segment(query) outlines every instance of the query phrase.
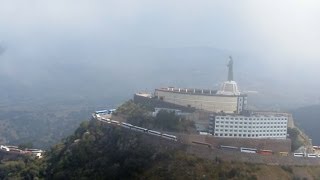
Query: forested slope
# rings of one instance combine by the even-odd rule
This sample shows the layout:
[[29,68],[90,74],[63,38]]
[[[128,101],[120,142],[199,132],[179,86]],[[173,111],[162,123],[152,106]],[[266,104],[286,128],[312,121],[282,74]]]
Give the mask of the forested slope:
[[319,133],[320,125],[320,105],[312,105],[314,106],[309,106],[300,108],[293,111],[292,110],[294,121],[295,119],[295,124],[307,134],[313,140],[313,144],[318,145],[320,145],[320,137]]

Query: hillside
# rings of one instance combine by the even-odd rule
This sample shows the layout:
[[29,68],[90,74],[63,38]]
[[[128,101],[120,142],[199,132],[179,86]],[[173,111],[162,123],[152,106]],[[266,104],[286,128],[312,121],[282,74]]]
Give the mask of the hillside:
[[[311,167],[299,166],[282,166],[266,165],[224,161],[224,159],[217,157],[213,160],[209,160],[205,158],[200,158],[186,152],[184,145],[179,145],[171,141],[158,139],[154,136],[150,136],[139,133],[116,126],[108,125],[102,122],[94,120],[90,120],[82,123],[73,134],[58,144],[52,147],[47,153],[45,159],[41,161],[34,159],[22,160],[2,159],[0,166],[1,178],[21,178],[30,179],[30,177],[41,179],[320,179],[320,167],[315,166]],[[132,110],[122,117],[126,116],[133,122],[153,126],[155,121],[150,120],[143,107],[133,104],[130,101],[120,108],[123,110]],[[177,128],[176,131],[185,131],[189,128]],[[153,127],[160,127],[166,130],[167,126],[159,125]],[[177,127],[186,125],[178,122]],[[166,117],[172,118],[173,117],[161,115],[161,118]],[[10,170],[11,173],[5,173]]]
[[305,178],[309,179],[316,178],[320,178],[320,167],[299,167],[277,166],[258,165],[245,163],[225,162],[218,158],[214,161],[198,158],[183,151],[183,148],[177,150],[163,145],[159,146],[145,142],[141,134],[134,133],[118,128],[107,126],[99,122],[91,121],[90,122],[82,123],[73,136],[69,137],[65,142],[52,148],[48,158],[47,179],[79,179],[80,177],[84,179],[104,179],[108,176],[108,179],[292,179]]
[[86,107],[86,105],[81,105],[83,101],[74,101],[70,104],[58,102],[54,104],[47,103],[28,106],[28,100],[24,104],[4,105],[0,106],[0,144],[6,144],[19,145],[19,144],[32,142],[33,146],[39,148],[47,148],[59,142],[61,139],[71,135],[81,122],[89,118],[90,112],[93,112],[94,107]]
[[[306,92],[307,97],[295,97],[304,85],[292,86],[281,83],[289,83],[274,76],[269,77],[271,69],[262,60],[256,61],[258,57],[207,47],[159,48],[135,48],[125,47],[121,48],[107,47],[101,48],[98,56],[96,50],[85,51],[73,50],[78,53],[66,52],[65,56],[54,52],[46,52],[50,55],[40,55],[36,57],[20,56],[10,47],[5,47],[6,51],[0,56],[0,139],[4,143],[11,143],[18,144],[25,141],[32,142],[39,148],[47,148],[71,134],[81,122],[88,118],[93,110],[102,108],[115,107],[125,99],[131,98],[134,93],[142,90],[153,91],[156,87],[169,86],[208,88],[217,89],[226,78],[227,73],[226,64],[227,58],[231,53],[235,60],[235,78],[242,91],[250,90],[260,92],[256,94],[249,94],[249,102],[255,109],[283,109],[313,102],[315,92]],[[84,44],[79,44],[80,49],[91,49]],[[122,66],[131,67],[129,72]],[[283,86],[291,91],[284,92]],[[28,62],[25,66],[21,66],[24,62]],[[83,57],[90,57],[90,61]],[[68,50],[62,47],[63,52]],[[53,59],[47,60],[48,56]],[[107,75],[112,74],[112,78]],[[312,90],[318,88],[308,88]]]
[[314,106],[309,106],[300,108],[292,111],[293,117],[295,121],[295,124],[307,134],[312,140],[313,144],[318,145],[320,145],[319,129],[320,125],[320,105],[312,105]]

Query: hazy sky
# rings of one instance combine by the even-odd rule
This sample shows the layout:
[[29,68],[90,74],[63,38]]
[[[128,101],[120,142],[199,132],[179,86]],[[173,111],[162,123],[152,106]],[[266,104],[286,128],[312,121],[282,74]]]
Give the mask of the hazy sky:
[[82,51],[101,52],[110,47],[138,47],[142,48],[157,47],[161,48],[176,47],[192,47],[196,46],[217,48],[234,52],[257,54],[278,73],[283,71],[283,67],[290,67],[297,72],[307,69],[311,72],[317,72],[317,68],[320,64],[320,0],[243,0],[239,1],[229,0],[190,1],[186,0],[137,1],[133,0],[122,1],[90,0],[54,0],[50,1],[36,0],[23,1],[19,0],[0,0],[0,42],[7,47],[7,53],[11,52],[11,57],[2,57],[0,64],[2,67],[9,67],[12,59],[19,59],[19,63],[27,62],[53,61],[55,56],[66,54],[72,58],[72,53],[85,53]]

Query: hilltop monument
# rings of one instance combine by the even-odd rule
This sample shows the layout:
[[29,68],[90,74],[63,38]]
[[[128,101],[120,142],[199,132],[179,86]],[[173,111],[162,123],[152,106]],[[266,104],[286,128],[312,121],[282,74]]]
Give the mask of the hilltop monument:
[[229,60],[230,58],[228,65],[227,64],[228,70],[228,81],[233,81],[233,60],[231,56],[229,56]]
[[217,94],[222,95],[231,96],[235,96],[240,95],[240,92],[238,88],[237,84],[234,80],[233,75],[233,60],[231,56],[229,56],[229,62],[227,66],[228,68],[228,77],[227,81],[225,81],[222,85],[220,89],[217,93]]

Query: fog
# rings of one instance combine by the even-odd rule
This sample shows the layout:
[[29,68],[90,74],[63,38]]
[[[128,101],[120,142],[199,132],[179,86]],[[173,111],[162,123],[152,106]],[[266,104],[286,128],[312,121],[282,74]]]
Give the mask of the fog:
[[286,0],[280,1],[256,1],[252,0],[236,1],[142,1],[100,1],[70,0],[42,1],[38,0],[24,1],[13,0],[0,2],[0,67],[1,93],[9,103],[11,98],[41,97],[45,99],[70,97],[74,99],[114,99],[113,103],[117,103],[124,99],[131,97],[134,92],[141,90],[149,90],[162,86],[180,86],[206,88],[217,88],[219,84],[226,79],[226,64],[228,56],[233,55],[235,62],[235,76],[242,90],[257,90],[259,95],[251,100],[257,104],[269,106],[273,104],[286,108],[318,103],[319,99],[318,91],[319,85],[315,81],[315,77],[319,76],[318,68],[320,64],[318,47],[320,47],[320,5],[319,1]]

